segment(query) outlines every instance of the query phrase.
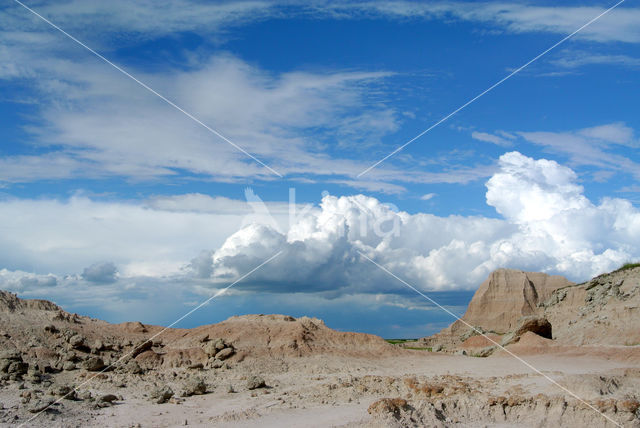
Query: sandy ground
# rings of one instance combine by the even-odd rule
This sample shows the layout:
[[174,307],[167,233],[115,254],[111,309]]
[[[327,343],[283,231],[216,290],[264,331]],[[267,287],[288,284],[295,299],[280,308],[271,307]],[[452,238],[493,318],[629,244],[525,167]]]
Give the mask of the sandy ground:
[[[408,351],[406,355],[376,359],[319,356],[283,359],[278,361],[245,361],[212,376],[208,372],[197,373],[189,371],[188,376],[201,375],[207,382],[209,393],[157,404],[145,397],[147,381],[132,374],[123,377],[127,387],[122,387],[122,380],[114,374],[105,379],[94,380],[82,388],[91,390],[94,394],[111,393],[123,396],[111,407],[97,409],[87,404],[63,400],[52,409],[27,422],[22,417],[12,425],[26,422],[26,426],[82,426],[127,427],[217,426],[226,427],[261,426],[290,426],[313,427],[340,426],[393,426],[397,422],[399,426],[411,425],[395,418],[380,417],[367,411],[372,402],[384,397],[401,397],[415,401],[432,401],[433,397],[423,396],[406,389],[406,379],[415,379],[419,382],[447,384],[458,382],[470,386],[470,390],[464,391],[466,397],[481,402],[489,397],[515,395],[532,397],[538,394],[574,401],[563,391],[510,356],[480,358],[431,353],[427,351]],[[538,369],[589,402],[606,397],[623,398],[634,391],[640,390],[640,372],[637,365],[603,358],[531,355],[522,357]],[[442,421],[444,426],[513,426],[518,421],[496,420],[488,416],[485,421],[465,421],[462,411],[460,420]],[[14,385],[0,390],[0,400],[6,409],[18,404],[19,389]],[[581,412],[591,426],[615,426],[593,410],[586,408]],[[260,372],[268,387],[250,390],[245,387],[246,377]],[[524,417],[516,425],[523,426],[553,426],[553,421],[534,420],[528,425]],[[608,379],[616,379],[615,391],[602,391]],[[626,420],[618,422],[625,426],[638,426],[638,418]],[[573,418],[577,426],[581,426],[581,418]],[[236,392],[229,392],[230,385]]]

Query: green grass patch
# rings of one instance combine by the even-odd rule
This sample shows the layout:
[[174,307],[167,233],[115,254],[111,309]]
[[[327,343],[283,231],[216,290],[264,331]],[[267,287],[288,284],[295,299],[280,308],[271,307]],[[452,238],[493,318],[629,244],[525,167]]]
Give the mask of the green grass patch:
[[640,267],[640,263],[626,263],[623,265],[618,269],[615,272],[623,271],[635,268]]
[[408,342],[414,342],[418,340],[416,339],[383,339],[386,341],[391,344],[400,344]]
[[432,352],[432,347],[410,347],[408,346],[403,348],[413,350],[418,350]]

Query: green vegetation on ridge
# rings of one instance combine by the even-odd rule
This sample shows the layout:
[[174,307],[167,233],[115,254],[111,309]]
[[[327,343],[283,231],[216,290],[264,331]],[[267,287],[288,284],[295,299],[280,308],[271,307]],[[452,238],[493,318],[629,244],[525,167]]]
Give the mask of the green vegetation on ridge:
[[640,267],[640,263],[626,263],[623,265],[615,271],[614,272],[624,271],[627,270],[635,268]]
[[383,339],[386,341],[391,344],[399,344],[409,342],[415,342],[418,340],[416,339]]

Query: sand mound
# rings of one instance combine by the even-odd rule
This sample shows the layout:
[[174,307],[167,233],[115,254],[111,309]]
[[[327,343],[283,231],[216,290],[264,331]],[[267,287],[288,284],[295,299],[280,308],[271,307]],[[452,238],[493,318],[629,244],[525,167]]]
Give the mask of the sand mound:
[[360,333],[341,332],[328,328],[321,319],[305,317],[296,319],[292,317],[283,315],[246,315],[232,317],[220,323],[199,327],[189,331],[184,338],[185,343],[194,343],[194,339],[208,335],[210,337],[222,337],[233,344],[240,351],[246,351],[257,356],[307,356],[315,354],[331,354],[349,356],[365,356],[370,357],[395,355],[401,353],[400,349],[389,344],[378,336]]
[[520,339],[517,343],[509,346],[516,347],[518,346],[523,347],[548,347],[553,345],[554,341],[550,339],[541,336],[535,333],[528,331],[521,335]]
[[500,343],[501,339],[501,335],[493,334],[489,333],[484,336],[480,335],[470,337],[462,343],[461,347],[466,350],[480,349],[492,346],[496,346],[496,343]]

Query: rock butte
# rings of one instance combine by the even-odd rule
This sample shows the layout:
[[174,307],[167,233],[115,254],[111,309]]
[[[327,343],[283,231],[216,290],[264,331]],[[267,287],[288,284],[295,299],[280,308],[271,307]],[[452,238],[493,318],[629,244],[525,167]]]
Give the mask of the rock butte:
[[[592,344],[627,345],[640,343],[640,268],[621,270],[601,275],[583,284],[575,284],[562,277],[507,269],[496,270],[483,282],[474,295],[462,319],[455,322],[435,335],[421,339],[422,346],[436,346],[453,351],[461,349],[477,351],[509,340],[508,334],[522,335],[526,331],[538,332],[539,324],[548,323],[552,333],[549,337],[564,345],[587,345]],[[479,332],[486,334],[477,338]]]

